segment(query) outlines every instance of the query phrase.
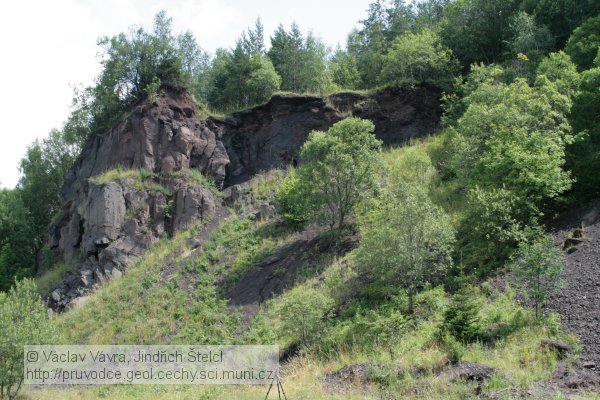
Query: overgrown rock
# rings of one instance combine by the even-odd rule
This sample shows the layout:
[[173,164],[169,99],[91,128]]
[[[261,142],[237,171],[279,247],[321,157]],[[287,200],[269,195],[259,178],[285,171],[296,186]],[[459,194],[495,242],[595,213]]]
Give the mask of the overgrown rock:
[[491,367],[480,363],[465,361],[463,361],[458,364],[449,367],[444,373],[447,378],[452,381],[460,379],[470,381],[482,382],[490,378],[496,371]]

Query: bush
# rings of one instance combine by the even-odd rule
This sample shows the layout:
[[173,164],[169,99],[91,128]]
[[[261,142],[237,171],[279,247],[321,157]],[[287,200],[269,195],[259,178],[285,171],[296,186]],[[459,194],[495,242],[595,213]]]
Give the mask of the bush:
[[32,280],[26,279],[19,282],[8,292],[0,292],[0,399],[11,399],[15,398],[23,382],[23,369],[24,345],[39,345],[55,343],[58,339],[58,333],[49,320],[47,309],[41,300],[35,284]]
[[276,203],[279,209],[279,213],[287,224],[296,227],[303,226],[310,218],[310,206],[305,195],[305,190],[295,168],[290,167],[286,177],[280,183],[275,196]]
[[444,313],[444,320],[440,328],[442,337],[449,335],[464,344],[470,343],[484,338],[486,334],[480,315],[480,306],[467,292],[468,288],[455,295],[451,304]]
[[465,347],[462,343],[458,341],[451,335],[445,335],[442,340],[442,346],[446,352],[449,361],[453,364],[458,364],[462,359],[466,351]]
[[280,336],[287,336],[295,342],[305,346],[311,344],[324,327],[324,322],[333,306],[333,300],[328,296],[319,290],[312,288],[298,288],[286,294],[282,299],[277,309],[278,316],[281,322],[280,330],[281,328]]
[[517,252],[514,258],[514,264],[513,271],[518,283],[523,289],[524,295],[534,303],[536,318],[540,318],[540,309],[546,304],[547,295],[561,287],[562,283],[559,277],[564,268],[565,262],[564,255],[560,249],[552,243],[552,236],[544,235],[532,241],[521,243]]

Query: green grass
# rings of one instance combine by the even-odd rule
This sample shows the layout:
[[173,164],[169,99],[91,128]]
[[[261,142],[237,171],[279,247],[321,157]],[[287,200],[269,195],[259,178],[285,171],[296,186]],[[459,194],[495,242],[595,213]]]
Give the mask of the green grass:
[[281,169],[273,169],[268,171],[259,173],[250,183],[250,189],[254,199],[258,202],[268,199],[273,196],[278,187],[280,182],[286,177],[286,171]]
[[[196,226],[154,246],[118,280],[109,282],[82,306],[55,318],[68,343],[119,344],[167,343],[178,344],[203,343],[207,344],[246,343],[277,344],[284,348],[298,342],[298,337],[284,328],[297,315],[282,315],[282,306],[299,293],[318,293],[331,299],[334,306],[317,321],[316,335],[301,347],[301,354],[283,367],[282,375],[288,399],[377,399],[381,398],[456,399],[478,398],[475,383],[451,382],[438,370],[448,361],[450,349],[440,333],[445,311],[452,297],[440,287],[427,288],[415,297],[415,315],[407,315],[407,296],[400,291],[396,295],[383,298],[374,290],[368,290],[356,267],[353,251],[340,258],[324,254],[317,262],[317,268],[304,271],[282,295],[266,303],[247,327],[236,311],[229,308],[223,292],[262,260],[298,238],[299,233],[270,221],[256,221],[233,214],[216,229],[193,258],[187,246],[188,239],[200,233],[200,226]],[[481,386],[482,395],[500,394],[501,398],[509,398],[513,390],[526,391],[549,379],[558,359],[555,354],[540,347],[540,340],[550,338],[576,345],[576,339],[563,331],[554,317],[539,321],[518,303],[513,290],[498,291],[490,284],[484,283],[473,289],[469,296],[480,305],[479,318],[493,339],[485,342],[457,344],[464,360],[483,363],[496,369],[497,373]],[[76,387],[65,389],[25,389],[23,397],[27,399],[247,399],[264,398],[267,386],[135,386]],[[372,371],[379,381],[362,390],[357,384],[344,393],[328,393],[321,383],[321,376],[358,361],[390,365]],[[409,151],[423,152],[431,158],[434,165],[444,159],[443,149],[446,137],[442,135],[411,142],[411,148],[393,148],[383,153],[388,166],[401,165]],[[461,218],[464,198],[453,181],[435,177],[430,188],[430,196],[457,221]],[[254,180],[249,187],[255,199],[267,199],[275,189],[282,175],[281,171],[273,171]],[[117,170],[103,179],[137,175]],[[205,176],[191,177],[206,187]],[[397,375],[391,372],[397,367],[405,373]],[[580,398],[597,398],[583,393]]]
[[74,265],[69,263],[62,262],[54,265],[49,269],[42,274],[36,277],[35,280],[38,290],[41,296],[48,296],[51,290],[59,284],[63,280],[65,273],[74,269],[75,267]]

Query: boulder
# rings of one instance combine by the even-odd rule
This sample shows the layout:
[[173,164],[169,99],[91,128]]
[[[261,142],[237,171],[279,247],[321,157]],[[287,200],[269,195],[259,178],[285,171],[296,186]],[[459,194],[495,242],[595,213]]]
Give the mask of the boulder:
[[211,193],[207,189],[201,188],[189,188],[183,188],[178,190],[175,196],[175,207],[173,221],[173,226],[176,231],[183,230],[191,226],[191,224],[197,220],[203,221],[208,220],[214,215],[215,209],[215,204]]
[[102,185],[93,185],[88,195],[87,204],[84,219],[84,231],[82,247],[82,255],[96,254],[99,247],[103,247],[107,245],[118,238],[125,217],[126,209],[122,186],[115,182],[109,182]]

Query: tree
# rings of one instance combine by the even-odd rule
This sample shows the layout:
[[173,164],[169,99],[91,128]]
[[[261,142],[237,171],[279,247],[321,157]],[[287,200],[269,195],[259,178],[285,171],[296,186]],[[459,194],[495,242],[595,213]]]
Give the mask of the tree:
[[518,0],[499,1],[495,0],[458,0],[448,3],[441,24],[440,36],[444,45],[451,49],[453,53],[460,61],[463,67],[467,67],[471,64],[481,62],[490,63],[501,60],[506,51],[506,44],[510,37],[510,22],[519,4]]
[[259,17],[256,19],[254,29],[248,29],[246,33],[243,33],[241,39],[240,39],[245,52],[250,55],[261,54],[265,54],[264,35],[264,29]]
[[54,325],[50,323],[46,306],[41,300],[33,280],[25,280],[16,282],[15,286],[7,292],[0,292],[0,399],[15,399],[20,389],[24,376],[24,345],[34,345],[55,344],[58,339],[58,333]]
[[382,74],[382,81],[391,84],[402,86],[412,86],[420,84],[429,84],[445,89],[451,88],[455,77],[459,71],[459,65],[452,55],[452,51],[440,44],[439,37],[433,31],[424,30],[416,34],[409,33],[398,37],[393,41],[390,49],[385,58]]
[[504,188],[490,188],[484,189],[476,186],[468,191],[464,216],[458,228],[458,256],[464,273],[474,272],[480,275],[484,275],[510,257],[516,245],[528,237],[527,226],[537,226],[539,217],[539,209],[532,210],[528,204],[511,191]]
[[332,230],[336,226],[341,229],[358,202],[373,195],[378,187],[378,181],[383,165],[381,153],[381,141],[373,136],[374,126],[371,121],[354,118],[348,118],[333,125],[327,132],[313,131],[301,149],[301,156],[302,164],[299,171],[300,179],[306,190],[306,195],[312,211],[311,217],[320,222],[327,222]]
[[231,51],[218,49],[209,74],[210,80],[210,87],[207,99],[210,106],[214,108],[227,111],[239,109],[267,101],[271,96],[273,92],[279,89],[281,83],[281,79],[275,70],[270,60],[264,55],[258,52],[250,54],[245,49],[242,37],[238,42],[235,48]]
[[521,77],[508,84],[496,79],[497,74],[483,75],[483,81],[463,99],[467,109],[450,130],[452,136],[450,155],[447,167],[456,174],[469,193],[466,212],[460,228],[461,258],[469,268],[477,268],[479,273],[485,273],[493,266],[509,257],[516,245],[529,237],[528,227],[535,227],[548,204],[571,187],[572,180],[569,173],[564,170],[566,145],[572,141],[571,128],[567,119],[571,102],[567,94],[571,89],[570,79],[572,70],[560,54],[546,62],[542,62],[535,86],[531,86]]
[[382,198],[371,205],[371,210],[363,214],[359,219],[359,228],[361,240],[357,255],[358,266],[379,285],[404,288],[408,294],[408,305],[409,313],[413,313],[413,299],[417,291],[427,283],[439,283],[445,272],[452,264],[451,253],[454,240],[454,233],[448,215],[439,207],[433,204],[426,191],[419,187],[407,182],[399,182],[394,184]]
[[8,291],[16,279],[34,275],[36,264],[36,252],[38,248],[38,237],[35,231],[32,215],[23,203],[20,189],[0,189],[0,291]]
[[338,46],[330,62],[330,69],[333,82],[341,88],[344,89],[358,89],[362,85],[355,56],[349,54],[343,50]]
[[530,242],[525,242],[521,243],[513,261],[513,272],[519,284],[523,287],[525,295],[534,303],[536,319],[540,317],[540,310],[546,303],[548,295],[561,287],[562,283],[559,277],[564,268],[565,262],[564,255],[561,250],[554,245],[552,237],[547,235],[543,235]]
[[565,50],[579,69],[581,71],[591,68],[593,66],[593,62],[598,53],[598,49],[600,48],[600,14],[587,20],[573,32],[566,45]]
[[508,43],[509,48],[514,57],[520,53],[526,55],[531,59],[539,59],[544,53],[552,48],[554,39],[546,26],[537,24],[534,17],[524,12],[519,12],[513,16],[509,26],[511,34],[511,38]]
[[281,330],[284,335],[291,335],[293,340],[297,341],[302,345],[308,345],[317,337],[322,330],[324,321],[334,304],[333,300],[328,296],[320,291],[312,288],[303,288],[302,290],[296,289],[286,294],[283,298],[281,303],[277,309],[279,317],[282,323]]
[[280,24],[271,39],[271,47],[268,52],[268,56],[277,72],[282,78],[281,89],[298,93],[311,92],[321,92],[328,86],[325,61],[327,54],[327,50],[323,43],[310,33],[304,38],[297,23],[293,23],[288,33]]
[[478,185],[483,188],[505,188],[511,191],[518,197],[526,201],[533,207],[539,208],[543,201],[554,198],[569,188],[571,183],[569,175],[562,168],[565,162],[565,144],[571,140],[570,127],[566,118],[570,108],[570,99],[558,92],[557,87],[548,78],[540,79],[538,88],[529,86],[525,80],[519,78],[509,85],[488,80],[483,83],[466,98],[468,108],[460,119],[454,132],[453,163],[462,167],[454,171],[471,187]]
[[410,31],[415,26],[415,15],[412,5],[408,5],[401,1],[377,0],[369,5],[367,18],[361,21],[362,27],[354,30],[348,35],[347,44],[348,53],[356,59],[361,81],[364,88],[372,88],[379,84],[385,55],[392,41],[398,36]]
[[440,333],[449,334],[459,341],[464,344],[470,343],[478,340],[485,336],[485,330],[480,315],[481,306],[473,299],[472,288],[465,288],[452,297],[452,302],[444,313],[444,320],[440,328]]
[[595,0],[522,0],[520,6],[521,9],[534,16],[538,24],[547,26],[555,39],[557,49],[563,48],[573,30],[589,17],[600,13],[600,3]]
[[542,60],[537,69],[536,76],[536,87],[552,86],[560,94],[567,97],[570,101],[578,90],[581,78],[576,67],[568,55],[561,51],[554,53],[550,53],[547,57]]
[[597,197],[600,193],[600,175],[598,171],[600,167],[600,111],[600,65],[583,72],[578,90],[573,99],[573,105],[570,119],[577,136],[575,142],[568,147],[567,165],[573,172],[576,178],[574,188],[577,196],[585,200]]
[[33,230],[34,234],[32,238],[36,249],[39,250],[51,219],[58,211],[62,205],[61,190],[65,173],[73,164],[79,150],[79,146],[75,144],[69,144],[65,138],[64,133],[58,130],[52,130],[47,138],[36,141],[28,147],[26,154],[22,159],[19,164],[21,176],[18,185],[23,203],[29,211],[33,222]]

